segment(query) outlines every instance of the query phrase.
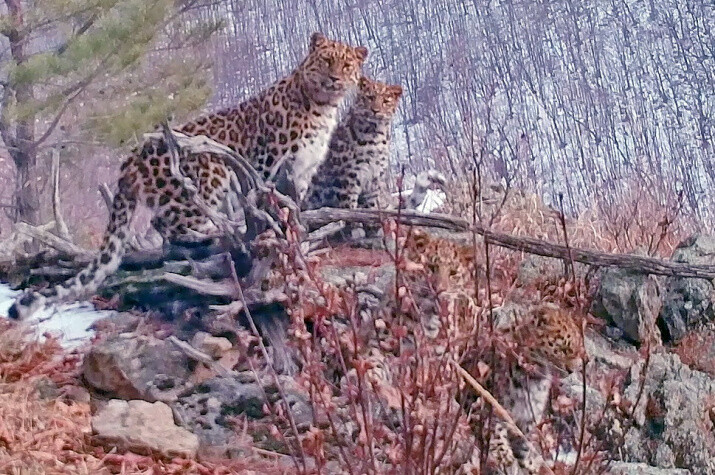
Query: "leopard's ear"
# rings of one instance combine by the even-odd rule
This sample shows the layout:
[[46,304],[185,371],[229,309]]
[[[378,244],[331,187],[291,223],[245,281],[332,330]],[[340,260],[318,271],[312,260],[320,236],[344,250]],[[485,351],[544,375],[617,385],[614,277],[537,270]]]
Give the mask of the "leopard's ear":
[[363,46],[359,46],[354,49],[359,61],[364,62],[368,55],[368,49]]
[[388,88],[388,92],[396,99],[399,99],[403,93],[403,88],[399,85],[393,85]]
[[324,45],[329,41],[321,32],[316,32],[311,35],[310,39],[309,48],[312,53],[315,49]]

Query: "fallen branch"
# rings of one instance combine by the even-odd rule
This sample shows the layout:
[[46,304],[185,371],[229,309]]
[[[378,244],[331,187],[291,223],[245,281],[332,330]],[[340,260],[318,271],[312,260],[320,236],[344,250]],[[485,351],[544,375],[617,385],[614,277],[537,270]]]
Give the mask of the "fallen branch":
[[[32,236],[18,231],[17,226],[7,238],[0,242],[0,264],[11,262],[15,262],[17,255],[25,255],[24,246],[27,243],[31,242]],[[37,229],[43,232],[49,232],[49,230],[54,228],[55,223],[53,221],[37,227]]]
[[106,182],[103,182],[98,188],[99,191],[107,208],[109,213],[111,214],[113,206],[113,202],[114,196]]
[[47,231],[41,227],[35,227],[22,222],[20,222],[15,224],[16,231],[31,237],[62,253],[72,256],[77,256],[82,258],[86,258],[93,255],[95,253],[77,246],[71,242],[61,238]]
[[486,242],[512,250],[565,260],[572,258],[576,262],[598,267],[614,266],[648,274],[708,279],[715,279],[715,265],[699,265],[668,261],[651,257],[638,256],[629,254],[615,254],[563,246],[528,237],[520,237],[492,231],[478,224],[472,225],[468,221],[458,217],[436,213],[426,214],[408,210],[395,211],[391,210],[346,209],[322,208],[317,210],[303,211],[301,217],[306,224],[318,226],[337,221],[368,223],[377,223],[386,218],[398,219],[402,224],[438,228],[461,232],[473,231],[484,237]]
[[162,278],[168,282],[193,290],[204,295],[232,297],[235,293],[234,284],[229,280],[219,281],[207,281],[194,278],[195,277],[181,275],[172,273],[165,273]]

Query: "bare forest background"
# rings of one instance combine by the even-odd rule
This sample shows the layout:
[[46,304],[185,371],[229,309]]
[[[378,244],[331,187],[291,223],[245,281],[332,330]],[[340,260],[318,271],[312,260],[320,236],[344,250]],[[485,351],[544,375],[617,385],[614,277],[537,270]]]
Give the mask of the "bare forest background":
[[[476,169],[486,179],[539,194],[546,203],[555,203],[562,192],[567,213],[595,212],[607,219],[624,219],[624,212],[638,212],[638,203],[664,210],[679,208],[693,230],[711,230],[715,224],[715,160],[713,145],[715,103],[715,7],[710,0],[528,0],[524,1],[444,0],[226,0],[194,4],[180,12],[181,24],[189,26],[198,22],[223,23],[223,27],[204,41],[176,45],[168,33],[155,43],[144,60],[142,72],[158,68],[165,61],[203,60],[197,74],[207,74],[212,90],[203,108],[207,110],[234,105],[290,71],[306,53],[309,34],[314,31],[371,49],[366,70],[373,77],[402,85],[406,91],[394,126],[393,179],[403,164],[409,174],[430,168],[441,170],[457,183],[468,183]],[[62,203],[71,232],[80,244],[96,244],[104,228],[107,210],[97,189],[101,182],[113,184],[121,161],[138,138],[118,142],[87,133],[79,125],[89,109],[94,112],[119,107],[116,99],[104,100],[104,88],[89,88],[68,107],[55,127],[51,118],[36,118],[38,134],[54,127],[38,151],[37,178],[42,218],[50,220],[50,157],[53,150],[60,150]],[[12,218],[15,171],[6,149],[0,148],[0,237],[6,234]],[[31,40],[37,49],[57,42],[57,31],[40,32]],[[8,46],[0,36],[0,62],[10,61]],[[199,111],[174,119],[183,120]]]

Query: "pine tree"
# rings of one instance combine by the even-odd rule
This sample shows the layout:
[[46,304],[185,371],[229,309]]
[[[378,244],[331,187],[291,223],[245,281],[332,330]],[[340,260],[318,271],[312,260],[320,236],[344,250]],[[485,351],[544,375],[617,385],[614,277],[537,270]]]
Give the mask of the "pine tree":
[[0,40],[6,39],[8,43],[0,42],[0,136],[17,169],[12,220],[40,224],[40,189],[45,177],[38,176],[38,162],[44,155],[39,153],[48,140],[62,131],[60,125],[69,108],[81,106],[73,125],[94,141],[114,145],[121,144],[151,129],[169,116],[180,116],[198,108],[207,100],[210,91],[206,75],[207,67],[198,58],[166,53],[207,39],[221,25],[201,23],[186,13],[197,4],[194,0],[3,0],[6,12],[0,12]]

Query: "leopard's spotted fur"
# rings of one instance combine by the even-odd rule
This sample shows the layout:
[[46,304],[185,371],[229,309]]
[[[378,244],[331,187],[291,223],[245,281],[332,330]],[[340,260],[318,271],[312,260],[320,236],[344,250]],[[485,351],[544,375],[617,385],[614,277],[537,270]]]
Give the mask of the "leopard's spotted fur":
[[[497,360],[491,368],[493,377],[491,391],[511,416],[522,432],[528,436],[542,420],[549,404],[554,375],[579,370],[585,353],[581,329],[571,312],[553,304],[544,303],[529,307],[514,305],[514,313],[496,311],[495,338],[501,346],[500,353],[509,353],[513,357]],[[415,229],[405,240],[406,259],[410,262],[403,274],[405,284],[422,320],[422,328],[428,337],[435,338],[440,334],[458,336],[469,332],[473,328],[465,328],[459,316],[470,316],[478,304],[475,300],[475,275],[483,271],[476,257],[474,247]],[[503,421],[495,421],[491,434],[489,452],[490,465],[499,473],[538,473],[544,459],[507,428]],[[490,360],[482,354],[483,348],[476,348],[476,357],[466,356],[464,362]]]
[[[585,352],[581,330],[571,313],[553,304],[541,304],[534,307],[525,315],[516,316],[523,321],[511,322],[503,330],[509,333],[520,362],[508,363],[495,377],[494,387],[501,388],[498,395],[501,404],[510,414],[521,431],[528,436],[543,419],[548,405],[555,374],[576,372],[580,369]],[[538,473],[543,463],[542,457],[529,448],[525,441],[509,431],[502,421],[497,421],[490,445],[490,450],[495,467],[502,473]]]
[[[308,55],[294,72],[238,106],[203,116],[177,129],[187,135],[205,135],[231,148],[248,159],[265,178],[275,175],[273,168],[287,162],[290,167],[297,197],[301,199],[328,148],[329,139],[337,124],[338,107],[350,89],[357,85],[368,49],[361,47],[353,47],[329,39],[317,33],[311,37]],[[9,312],[11,318],[24,318],[46,304],[74,298],[95,291],[101,282],[119,267],[133,214],[138,204],[145,204],[155,214],[152,223],[165,239],[173,240],[193,231],[203,232],[211,225],[207,217],[200,213],[185,187],[170,173],[168,149],[162,140],[150,140],[134,151],[122,166],[110,219],[98,257],[75,277],[60,285],[37,292],[27,292],[16,300]],[[181,169],[197,186],[201,196],[211,207],[223,202],[230,174],[219,158],[206,153],[182,158]]]
[[325,159],[314,176],[304,204],[305,209],[315,209],[323,207],[350,208],[376,208],[380,192],[385,192],[385,176],[388,166],[392,119],[396,111],[402,88],[398,85],[389,85],[363,77],[359,81],[357,96],[345,120],[337,128],[330,142],[330,147]]

